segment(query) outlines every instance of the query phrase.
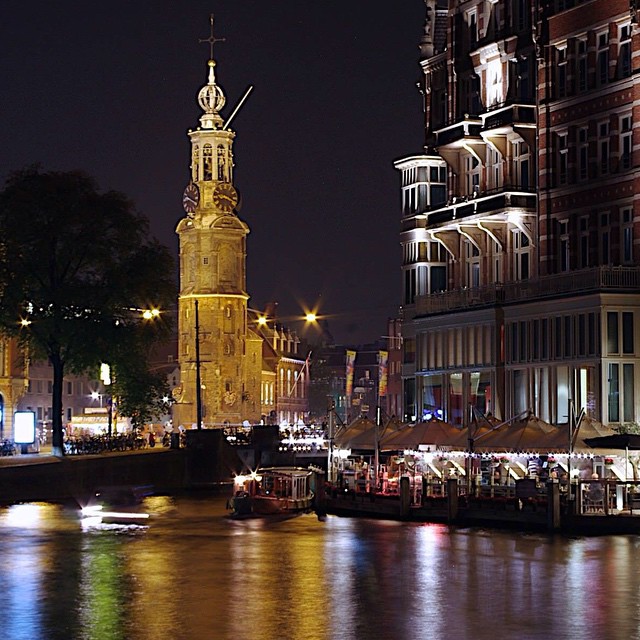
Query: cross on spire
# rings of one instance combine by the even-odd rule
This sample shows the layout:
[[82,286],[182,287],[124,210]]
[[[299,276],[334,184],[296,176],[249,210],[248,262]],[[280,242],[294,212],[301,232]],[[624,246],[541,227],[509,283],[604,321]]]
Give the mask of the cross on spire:
[[213,50],[215,42],[223,42],[227,39],[223,38],[216,38],[214,35],[214,14],[210,14],[210,36],[206,39],[199,39],[199,43],[209,43],[210,47],[210,60],[213,60]]

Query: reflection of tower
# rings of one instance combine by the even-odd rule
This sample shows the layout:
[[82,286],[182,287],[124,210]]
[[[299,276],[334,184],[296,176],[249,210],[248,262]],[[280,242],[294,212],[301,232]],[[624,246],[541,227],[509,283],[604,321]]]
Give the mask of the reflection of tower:
[[[211,58],[208,63],[208,82],[198,93],[198,102],[203,111],[198,129],[189,131],[191,143],[191,179],[184,192],[183,203],[186,215],[177,225],[180,245],[180,289],[178,305],[178,355],[180,364],[182,394],[174,408],[174,422],[188,426],[197,423],[196,380],[199,371],[201,381],[202,415],[205,426],[217,426],[226,423],[236,424],[244,420],[257,420],[260,415],[261,340],[247,330],[246,255],[246,238],[250,228],[235,215],[239,197],[233,184],[233,142],[235,135],[219,113],[226,103],[224,93],[215,80],[213,53],[214,38],[212,16],[211,21],[212,34],[207,41],[211,46]],[[195,307],[198,300],[199,330],[196,336]],[[258,399],[258,406],[254,408],[248,398]],[[199,357],[196,363],[196,347],[199,347]]]

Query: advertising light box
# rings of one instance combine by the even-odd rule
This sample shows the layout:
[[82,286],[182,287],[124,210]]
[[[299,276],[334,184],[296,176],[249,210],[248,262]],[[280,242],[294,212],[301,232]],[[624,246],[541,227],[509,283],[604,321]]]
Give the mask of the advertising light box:
[[31,444],[35,442],[35,430],[36,424],[35,417],[35,413],[31,411],[19,411],[14,413],[14,440],[16,444]]

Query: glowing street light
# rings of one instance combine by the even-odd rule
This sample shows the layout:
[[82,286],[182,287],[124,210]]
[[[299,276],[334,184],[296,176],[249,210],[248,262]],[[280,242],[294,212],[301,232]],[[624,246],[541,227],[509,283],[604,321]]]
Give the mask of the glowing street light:
[[156,318],[160,316],[160,312],[159,310],[154,308],[155,309],[149,309],[143,310],[142,315],[142,317],[146,320],[151,320]]

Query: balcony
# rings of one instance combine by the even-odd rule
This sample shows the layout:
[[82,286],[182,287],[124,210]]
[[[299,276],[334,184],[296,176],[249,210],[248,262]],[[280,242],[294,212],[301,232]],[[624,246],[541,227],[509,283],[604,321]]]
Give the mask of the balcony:
[[482,115],[483,119],[483,131],[487,131],[501,128],[506,126],[531,125],[536,125],[535,107],[532,105],[520,105],[516,104],[500,108]]
[[595,293],[626,293],[640,294],[640,267],[597,267],[547,276],[538,279],[489,285],[483,287],[459,289],[416,297],[414,317],[467,310],[490,306],[515,304],[562,297]]
[[437,139],[436,146],[441,146],[451,144],[464,139],[470,136],[475,138],[479,138],[482,127],[480,121],[476,120],[464,120],[444,129],[437,131],[436,134]]
[[479,215],[489,215],[495,213],[506,213],[513,208],[528,210],[532,212],[536,211],[536,193],[526,191],[520,187],[506,186],[498,191],[473,197],[469,196],[458,197],[444,208],[440,208],[432,212],[425,212],[428,216],[428,227],[435,225],[444,225],[448,223]]

